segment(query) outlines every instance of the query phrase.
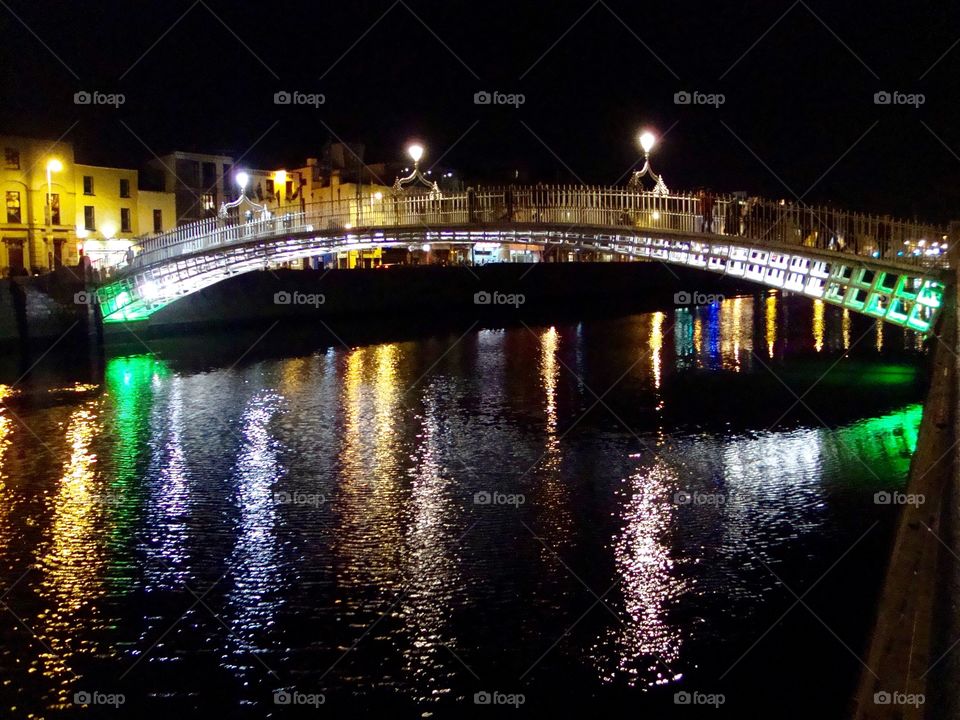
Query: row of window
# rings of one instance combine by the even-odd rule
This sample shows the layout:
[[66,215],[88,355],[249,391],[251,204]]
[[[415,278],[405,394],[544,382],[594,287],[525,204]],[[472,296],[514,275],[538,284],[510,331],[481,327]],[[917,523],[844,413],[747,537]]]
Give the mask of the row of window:
[[[20,152],[14,148],[7,147],[5,150],[5,169],[11,170],[18,170],[21,168],[20,159]],[[83,195],[94,195],[94,180],[93,176],[83,175]],[[121,198],[130,198],[130,180],[122,177],[119,181],[119,194]]]
[[[16,224],[22,223],[20,191],[6,191],[6,205],[7,223]],[[60,225],[61,219],[59,194],[52,193],[48,196],[50,200],[50,225]],[[84,209],[84,226],[87,231],[96,231],[95,207],[87,205]],[[128,233],[132,231],[130,208],[121,208],[120,212],[121,226],[120,231]],[[162,233],[162,209],[153,209],[153,224],[155,233]]]

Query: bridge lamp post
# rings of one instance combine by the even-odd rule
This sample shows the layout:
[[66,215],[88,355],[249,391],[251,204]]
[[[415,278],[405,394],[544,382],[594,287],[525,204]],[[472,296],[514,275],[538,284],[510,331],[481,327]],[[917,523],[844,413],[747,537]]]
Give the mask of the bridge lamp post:
[[240,188],[241,196],[245,195],[245,190],[249,181],[249,175],[246,171],[241,171],[235,174],[235,180],[239,188]]
[[635,171],[628,183],[628,187],[636,189],[642,189],[641,178],[648,176],[652,178],[655,184],[653,190],[654,194],[661,195],[668,195],[669,191],[661,176],[653,171],[650,162],[650,154],[657,143],[658,139],[651,131],[645,130],[639,135],[638,140],[644,155],[644,165],[639,171]]

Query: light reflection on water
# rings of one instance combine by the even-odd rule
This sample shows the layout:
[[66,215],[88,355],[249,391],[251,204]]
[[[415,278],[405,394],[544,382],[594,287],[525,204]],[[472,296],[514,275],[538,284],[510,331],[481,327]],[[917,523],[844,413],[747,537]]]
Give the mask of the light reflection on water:
[[[334,700],[386,693],[420,705],[462,702],[494,674],[505,688],[535,694],[573,682],[587,695],[618,687],[646,694],[680,684],[707,665],[731,661],[756,638],[750,618],[777,598],[765,569],[795,551],[822,564],[878,510],[864,503],[876,489],[902,483],[921,415],[912,382],[916,355],[896,361],[881,352],[914,350],[917,337],[850,314],[769,295],[625,318],[542,327],[478,330],[450,349],[457,336],[374,345],[191,374],[148,356],[111,359],[105,371],[104,394],[56,406],[24,406],[17,411],[61,456],[54,457],[0,405],[0,529],[5,587],[17,580],[35,555],[39,567],[24,576],[9,600],[27,614],[39,641],[22,628],[6,635],[2,671],[36,710],[67,706],[80,678],[90,674],[151,699],[197,697],[208,686],[249,708],[270,701],[269,688],[301,684]],[[810,418],[777,419],[793,400],[770,376],[769,364],[816,381],[830,359],[872,333],[874,341],[854,348],[876,373],[859,381],[874,405],[863,415],[821,407],[835,431]],[[753,402],[729,417],[699,418],[703,400],[713,400],[721,413],[746,392]],[[493,491],[524,496],[520,506],[478,506],[475,495]],[[722,494],[724,503],[701,506],[676,502],[677,492]],[[853,573],[852,607],[872,600],[855,595],[862,578]],[[182,624],[171,625],[203,593]],[[18,393],[0,385],[0,400]]]

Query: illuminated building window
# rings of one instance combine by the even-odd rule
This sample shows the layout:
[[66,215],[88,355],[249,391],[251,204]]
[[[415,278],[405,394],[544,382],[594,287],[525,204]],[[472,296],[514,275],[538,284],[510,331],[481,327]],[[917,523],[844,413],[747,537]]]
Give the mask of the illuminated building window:
[[153,231],[156,233],[161,233],[163,225],[162,224],[162,209],[153,209]]
[[207,211],[211,211],[215,210],[215,197],[214,193],[203,193],[201,197],[201,202],[203,210]]
[[53,225],[60,225],[61,222],[59,193],[51,193],[49,197],[50,205],[50,223]]
[[20,153],[16,149],[7,147],[5,150],[5,169],[20,169]]
[[127,233],[132,232],[131,225],[131,218],[130,209],[126,208],[121,208],[120,214],[121,222],[121,232],[125,232]]
[[84,228],[89,231],[96,231],[94,206],[84,206]]
[[84,195],[93,195],[94,191],[93,176],[83,176],[83,191]]
[[266,191],[268,195],[274,195],[274,183],[273,179],[265,179],[265,185]]
[[130,198],[130,183],[129,179],[120,179],[120,198]]
[[20,193],[17,191],[6,191],[7,223],[21,223],[21,210]]

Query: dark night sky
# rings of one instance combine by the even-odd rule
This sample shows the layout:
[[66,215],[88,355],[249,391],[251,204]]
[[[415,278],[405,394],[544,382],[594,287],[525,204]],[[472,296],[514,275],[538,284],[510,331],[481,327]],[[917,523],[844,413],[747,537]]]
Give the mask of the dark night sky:
[[[642,125],[669,132],[653,161],[675,190],[704,186],[784,198],[794,192],[808,200],[937,220],[960,219],[960,129],[956,121],[960,40],[960,5],[945,2],[861,3],[769,1],[713,3],[569,2],[366,2],[309,3],[200,1],[67,3],[42,0],[6,0],[0,11],[3,44],[2,124],[7,131],[56,137],[76,122],[71,134],[83,161],[132,166],[172,148],[230,151],[252,166],[291,164],[316,154],[330,136],[367,143],[367,160],[396,160],[409,137],[423,138],[431,158],[460,169],[472,180],[502,179],[515,167],[534,180],[613,184],[638,158],[635,136]],[[324,93],[327,102],[320,109],[274,105],[272,93],[282,89]],[[127,102],[119,109],[74,105],[73,93],[81,89],[124,93]],[[527,102],[519,108],[474,105],[475,91],[523,92]],[[674,93],[683,90],[725,94],[722,107],[675,105]],[[875,105],[878,90],[925,94],[921,108]]]

